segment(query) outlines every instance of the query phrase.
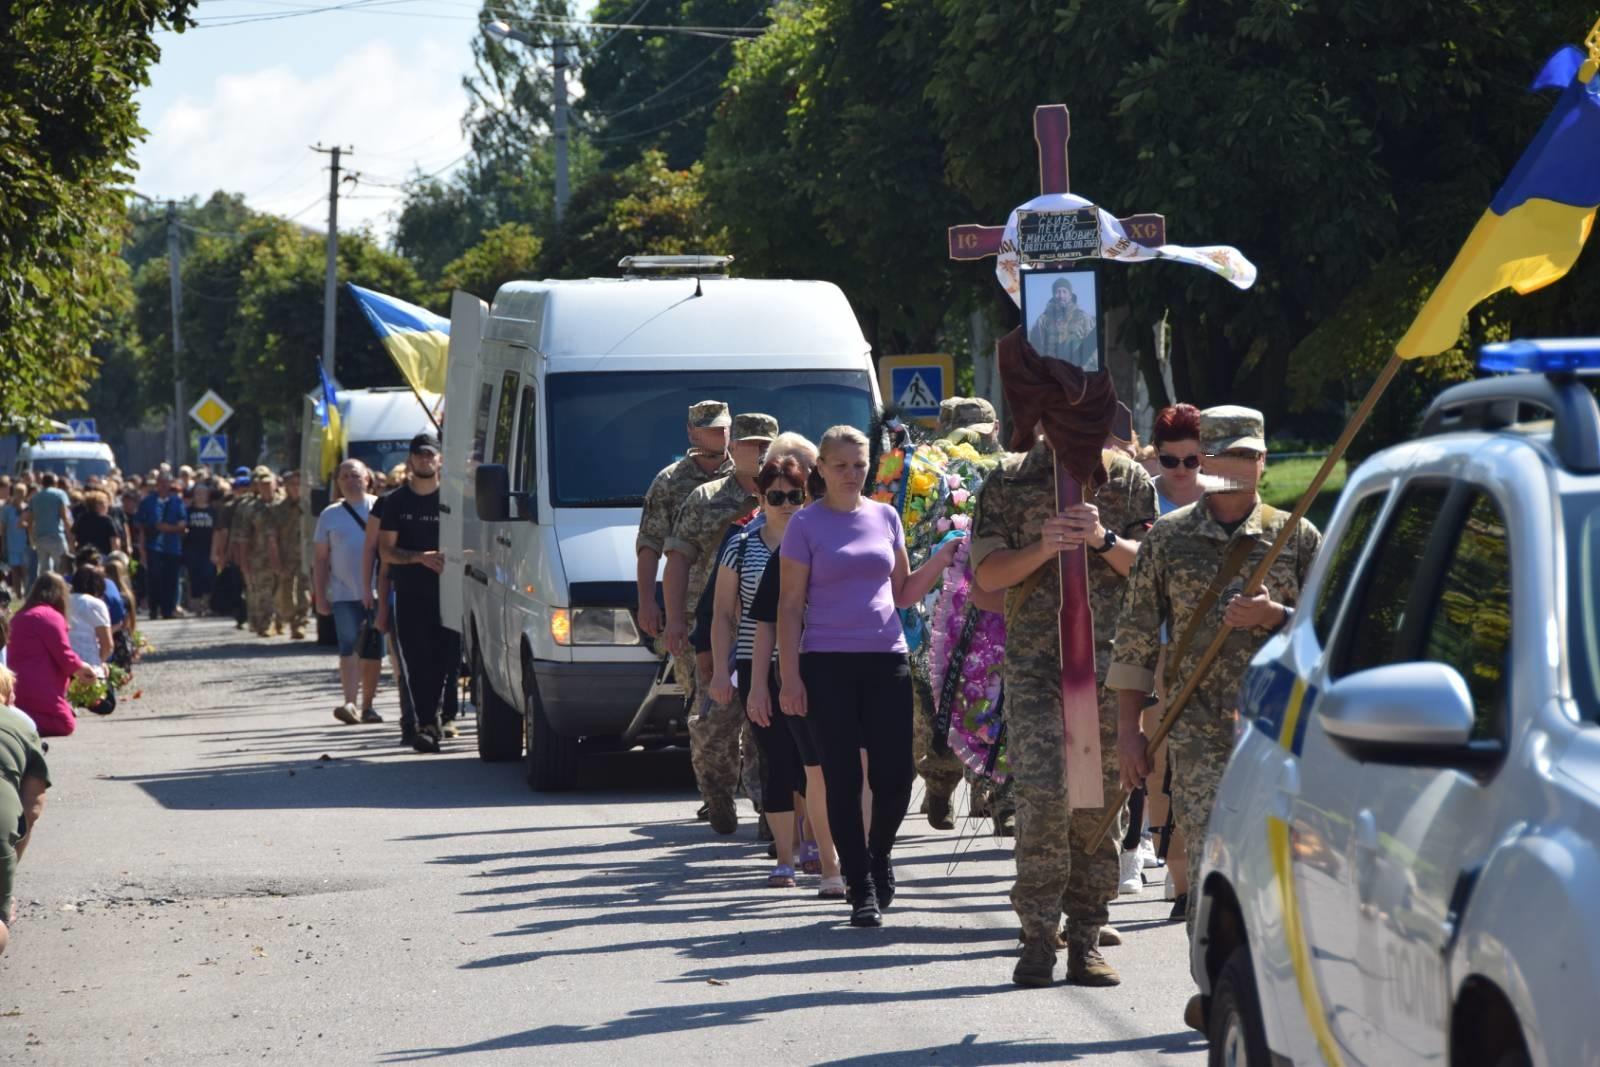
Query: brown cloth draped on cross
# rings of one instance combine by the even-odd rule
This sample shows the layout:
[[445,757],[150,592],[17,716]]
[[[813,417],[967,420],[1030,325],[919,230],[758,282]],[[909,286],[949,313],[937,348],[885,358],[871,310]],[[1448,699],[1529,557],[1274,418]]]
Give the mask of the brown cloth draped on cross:
[[1013,420],[1010,450],[1025,453],[1033,447],[1035,426],[1041,425],[1060,463],[1088,493],[1106,483],[1107,475],[1102,459],[1102,450],[1117,413],[1118,397],[1109,371],[1103,369],[1090,375],[1068,361],[1044,358],[1028,342],[1021,326],[999,339],[997,353],[1003,389]]

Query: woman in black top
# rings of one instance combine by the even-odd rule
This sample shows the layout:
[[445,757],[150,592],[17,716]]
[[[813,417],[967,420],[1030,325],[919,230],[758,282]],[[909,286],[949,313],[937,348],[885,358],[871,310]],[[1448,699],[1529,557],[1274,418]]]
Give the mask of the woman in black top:
[[72,536],[77,546],[91,545],[97,549],[103,557],[120,548],[114,525],[108,515],[109,501],[105,494],[96,489],[85,495],[85,506],[81,514],[72,524]]
[[192,614],[202,614],[207,610],[215,577],[215,569],[212,559],[212,545],[215,529],[215,510],[211,505],[211,491],[207,485],[195,485],[191,491],[188,512],[188,528],[182,544],[184,566],[188,574],[190,604],[189,609]]

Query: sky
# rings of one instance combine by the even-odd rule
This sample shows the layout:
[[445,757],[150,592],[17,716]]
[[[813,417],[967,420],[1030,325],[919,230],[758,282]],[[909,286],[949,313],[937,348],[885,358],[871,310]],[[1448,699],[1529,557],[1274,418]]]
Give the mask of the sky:
[[[327,222],[328,157],[311,151],[312,144],[353,148],[340,166],[359,175],[354,185],[344,185],[339,204],[339,230],[368,227],[387,239],[402,195],[395,186],[416,174],[449,174],[468,150],[459,124],[468,102],[460,80],[472,67],[471,43],[481,0],[202,0],[194,13],[201,26],[157,37],[163,55],[138,98],[142,125],[150,132],[136,151],[135,190],[154,198],[207,197],[218,189],[244,194],[250,206],[322,229]],[[592,8],[592,0],[576,5],[584,13]]]

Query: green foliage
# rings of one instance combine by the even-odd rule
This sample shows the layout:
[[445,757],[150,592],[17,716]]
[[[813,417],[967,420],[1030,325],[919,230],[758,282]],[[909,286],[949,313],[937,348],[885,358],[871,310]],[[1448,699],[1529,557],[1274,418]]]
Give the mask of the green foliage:
[[639,160],[617,171],[599,171],[573,193],[564,228],[547,242],[539,273],[553,278],[616,277],[618,260],[629,254],[653,254],[720,253],[727,248],[727,236],[714,227],[706,210],[700,165],[685,170],[671,170],[661,150],[647,150]]
[[[581,51],[583,94],[577,113],[609,167],[625,166],[648,148],[661,148],[671,168],[684,170],[703,157],[707,131],[724,92],[723,82],[733,61],[732,40],[696,35],[599,30],[592,30]],[[757,27],[767,12],[770,0],[656,0],[642,5],[638,0],[597,0],[591,18],[602,23],[626,22],[690,26]]]
[[443,291],[439,303],[447,302],[450,292],[459,289],[491,302],[502,284],[515,279],[532,277],[536,270],[543,243],[528,225],[521,223],[507,223],[484,233],[482,240],[444,268],[440,283]]
[[95,364],[91,344],[112,332],[114,318],[125,310],[127,266],[118,258],[125,226],[122,202],[115,189],[140,134],[133,97],[160,53],[151,36],[161,27],[184,28],[194,0],[107,0],[89,5],[17,0],[0,12],[0,382],[4,382],[4,414],[35,431],[49,414],[80,410]]

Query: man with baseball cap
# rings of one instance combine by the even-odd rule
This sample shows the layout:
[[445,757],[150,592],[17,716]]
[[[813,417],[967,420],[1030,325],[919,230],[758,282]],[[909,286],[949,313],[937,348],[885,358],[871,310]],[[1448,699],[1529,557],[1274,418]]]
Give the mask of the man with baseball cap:
[[727,404],[716,400],[703,400],[688,407],[687,434],[690,447],[686,455],[665,467],[654,477],[645,496],[636,541],[636,586],[638,619],[641,630],[654,638],[663,628],[662,613],[657,597],[657,570],[678,509],[694,488],[732,473],[733,467],[728,455],[729,431],[732,421]]
[[[1105,686],[1118,692],[1118,754],[1125,788],[1140,786],[1150,771],[1140,713],[1153,690],[1162,627],[1177,644],[1168,649],[1166,692],[1175,692],[1191,674],[1219,627],[1229,631],[1221,653],[1176,722],[1168,738],[1174,818],[1192,849],[1202,846],[1213,802],[1233,741],[1239,689],[1251,657],[1289,620],[1321,541],[1320,533],[1304,518],[1267,574],[1261,593],[1246,597],[1243,585],[1292,516],[1262,502],[1257,491],[1267,455],[1263,416],[1255,409],[1223,405],[1202,410],[1200,417],[1201,470],[1221,487],[1208,490],[1199,501],[1161,516],[1146,536],[1130,572]],[[1222,592],[1213,606],[1204,605],[1206,589],[1220,577]],[[1197,996],[1186,1009],[1185,1020],[1197,1026],[1200,1014]],[[1192,934],[1196,909],[1186,912]],[[1190,855],[1190,870],[1197,869],[1198,855]]]
[[717,561],[717,550],[730,523],[753,514],[758,504],[755,479],[764,453],[780,430],[776,419],[766,414],[744,413],[731,420],[733,472],[695,488],[680,505],[665,545],[667,561],[663,584],[666,607],[666,641],[676,663],[694,660],[696,696],[689,715],[692,761],[713,830],[720,834],[732,834],[738,826],[734,795],[739,780],[742,709],[737,697],[728,704],[711,704],[705,692],[711,681],[711,651],[694,649],[690,643],[691,616]]
[[[459,634],[440,623],[440,576],[446,563],[439,549],[439,482],[442,454],[437,436],[424,432],[411,439],[407,462],[408,482],[385,497],[378,542],[381,559],[389,565],[389,575],[396,593],[391,625],[397,643],[404,685],[408,688],[415,724],[409,735],[413,749],[422,753],[440,752],[442,730],[438,715],[447,684],[452,684],[459,659]],[[403,721],[402,732],[404,738],[408,724]]]

